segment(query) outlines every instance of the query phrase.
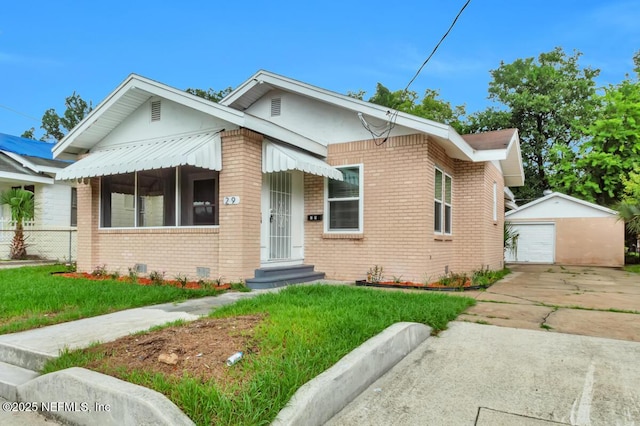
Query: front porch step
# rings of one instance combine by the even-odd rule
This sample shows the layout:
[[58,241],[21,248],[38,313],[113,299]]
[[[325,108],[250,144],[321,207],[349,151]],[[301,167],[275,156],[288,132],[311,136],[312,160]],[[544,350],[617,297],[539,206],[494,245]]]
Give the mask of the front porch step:
[[251,289],[266,289],[279,287],[287,285],[320,280],[325,277],[325,273],[314,271],[314,265],[293,265],[295,266],[268,267],[256,269],[254,278],[246,279],[246,285]]

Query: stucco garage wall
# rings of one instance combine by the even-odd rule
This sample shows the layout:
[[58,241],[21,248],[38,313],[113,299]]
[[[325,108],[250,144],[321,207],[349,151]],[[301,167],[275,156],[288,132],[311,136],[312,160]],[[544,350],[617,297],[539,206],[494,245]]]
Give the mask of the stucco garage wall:
[[556,263],[575,265],[585,265],[619,267],[624,266],[624,223],[613,216],[609,218],[559,218],[555,220],[556,226]]

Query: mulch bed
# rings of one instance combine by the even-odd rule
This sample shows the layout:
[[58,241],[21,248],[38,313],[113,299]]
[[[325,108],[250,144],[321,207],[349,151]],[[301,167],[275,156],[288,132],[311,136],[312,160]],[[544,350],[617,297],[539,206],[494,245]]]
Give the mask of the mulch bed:
[[[108,276],[97,276],[89,273],[73,272],[66,272],[64,273],[54,273],[57,275],[70,278],[78,278],[101,281],[102,280],[115,280],[121,282],[133,283],[130,277],[123,276],[115,278]],[[203,289],[202,285],[195,281],[190,281],[183,287],[181,283],[175,280],[163,280],[161,285],[165,285],[189,289]],[[138,277],[137,280],[137,284],[147,286],[158,285],[148,278]],[[230,284],[215,285],[211,282],[207,288],[209,289],[222,290],[226,290],[231,288]]]
[[467,281],[463,286],[446,286],[439,283],[432,283],[428,284],[409,282],[368,282],[365,280],[356,280],[356,286],[366,286],[382,288],[414,289],[433,291],[463,291],[478,290],[484,288],[483,286],[471,285],[471,281]]

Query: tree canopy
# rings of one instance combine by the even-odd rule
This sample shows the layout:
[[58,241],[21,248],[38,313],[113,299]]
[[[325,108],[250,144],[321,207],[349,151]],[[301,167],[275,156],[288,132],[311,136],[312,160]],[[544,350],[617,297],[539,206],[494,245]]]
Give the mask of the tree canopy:
[[[93,108],[91,101],[88,103],[81,98],[81,96],[74,91],[73,94],[65,99],[65,111],[63,115],[59,116],[54,108],[47,109],[42,118],[42,123],[40,127],[45,131],[44,135],[39,140],[50,142],[56,142],[63,138],[66,134],[91,112]],[[35,127],[25,131],[21,136],[26,138],[35,139]]]
[[[452,107],[450,103],[441,99],[440,94],[438,90],[427,89],[423,97],[420,101],[417,93],[413,91],[398,90],[393,92],[380,83],[378,83],[374,95],[367,101],[375,104],[385,106],[395,110],[404,112],[446,124],[450,125],[458,130],[462,127],[462,118],[465,114],[465,106],[460,106]],[[362,90],[355,92],[348,92],[347,95],[351,97],[363,100],[366,92]]]
[[606,88],[604,94],[595,96],[598,103],[595,119],[581,128],[584,139],[580,146],[573,150],[563,146],[555,146],[555,174],[550,177],[550,181],[555,189],[607,206],[613,206],[623,198],[626,183],[627,193],[635,180],[633,173],[638,171],[640,166],[640,82],[627,79],[617,85]]
[[491,71],[493,79],[489,85],[489,99],[498,103],[500,107],[492,107],[472,115],[464,129],[468,132],[495,130],[512,127],[519,129],[526,183],[523,188],[513,188],[517,198],[524,199],[531,199],[541,197],[544,190],[552,187],[548,176],[554,169],[552,154],[555,145],[571,150],[579,146],[585,136],[581,129],[593,120],[597,105],[595,77],[599,74],[599,70],[580,66],[578,62],[581,55],[578,51],[568,56],[561,47],[535,57],[518,59],[508,64],[502,62],[499,68]]
[[184,91],[191,94],[208,100],[217,103],[225,97],[232,91],[232,87],[226,87],[228,88],[218,91],[212,88],[207,89],[207,90],[195,88],[188,88]]

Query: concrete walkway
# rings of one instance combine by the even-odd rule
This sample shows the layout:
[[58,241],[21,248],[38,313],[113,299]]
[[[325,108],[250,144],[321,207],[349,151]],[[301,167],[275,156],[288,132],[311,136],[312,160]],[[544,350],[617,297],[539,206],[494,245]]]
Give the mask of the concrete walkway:
[[640,342],[640,275],[612,268],[581,267],[549,265],[511,265],[512,274],[483,292],[466,292],[457,294],[476,298],[477,304],[458,317],[458,320],[510,327],[611,338]]
[[640,425],[640,343],[619,340],[528,330],[460,322],[454,322],[437,337],[429,338],[326,424],[331,426],[372,425],[471,425],[484,426],[619,425]]
[[428,339],[391,370],[372,385],[330,421],[328,425],[412,425],[421,424],[490,426],[587,425],[640,425],[640,275],[609,268],[593,268],[544,265],[514,265],[510,275],[484,292],[447,293],[456,296],[473,297],[479,302],[460,316],[448,328],[437,337]]

